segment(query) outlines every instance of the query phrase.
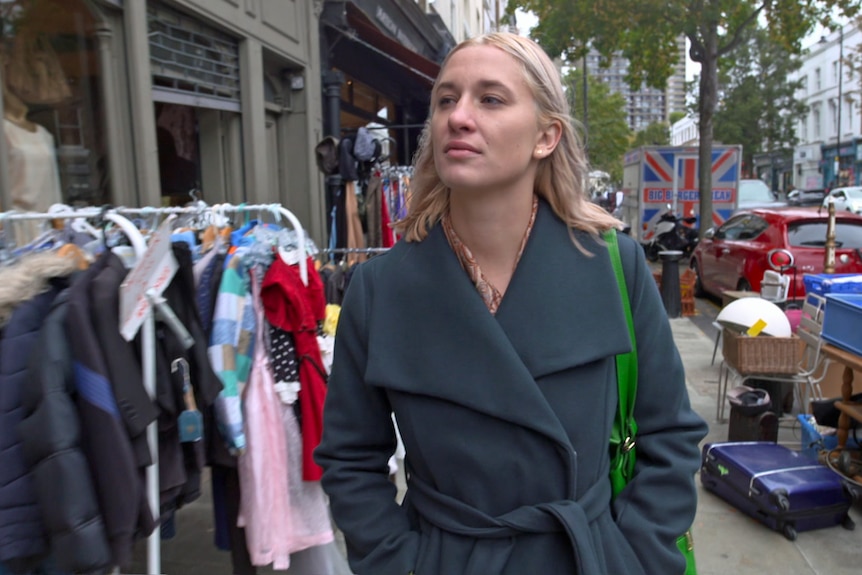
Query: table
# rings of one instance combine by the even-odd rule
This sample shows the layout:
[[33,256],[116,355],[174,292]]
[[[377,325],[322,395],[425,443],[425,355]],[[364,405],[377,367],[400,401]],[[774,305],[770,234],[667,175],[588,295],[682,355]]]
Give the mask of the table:
[[856,354],[823,342],[821,346],[821,353],[826,357],[843,365],[844,367],[841,392],[842,400],[834,403],[841,413],[839,417],[839,424],[837,433],[838,449],[843,449],[848,438],[851,418],[862,422],[862,403],[855,403],[851,401],[853,390],[854,370],[862,371],[862,357]]

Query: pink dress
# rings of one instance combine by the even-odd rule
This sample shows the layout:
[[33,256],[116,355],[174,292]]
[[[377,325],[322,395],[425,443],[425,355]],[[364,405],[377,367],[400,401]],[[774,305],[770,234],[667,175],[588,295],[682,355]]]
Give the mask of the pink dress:
[[265,323],[260,297],[260,282],[254,269],[250,276],[257,323],[255,333],[254,359],[249,380],[243,395],[243,408],[247,448],[238,460],[241,497],[238,525],[245,528],[246,542],[252,564],[259,566],[272,564],[275,570],[287,570],[290,565],[290,554],[314,546],[333,541],[333,533],[322,490],[318,482],[302,482],[301,440],[292,407],[281,402],[275,388],[275,383],[263,338]]

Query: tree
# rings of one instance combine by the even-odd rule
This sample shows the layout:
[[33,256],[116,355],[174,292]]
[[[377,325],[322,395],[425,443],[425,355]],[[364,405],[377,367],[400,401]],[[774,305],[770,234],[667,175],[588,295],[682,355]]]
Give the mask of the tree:
[[670,143],[670,126],[664,122],[653,122],[641,131],[636,132],[632,143],[632,147],[637,147],[647,145],[666,145]]
[[765,30],[755,26],[744,32],[744,39],[736,51],[733,65],[724,62],[719,71],[720,98],[715,115],[715,139],[726,144],[742,144],[744,165],[753,166],[753,156],[759,153],[792,149],[797,143],[795,126],[809,110],[806,104],[796,99],[795,94],[801,86],[802,80],[788,81],[789,76],[801,66],[800,59],[785,52],[782,46],[771,40]]
[[[587,124],[589,128],[586,145],[591,168],[609,173],[612,182],[622,182],[623,156],[629,145],[630,132],[626,119],[626,103],[622,95],[611,92],[608,86],[591,76],[587,76]],[[583,122],[582,108],[583,78],[582,70],[568,72],[563,81],[566,87],[572,116],[577,121]]]
[[678,57],[677,37],[683,33],[690,41],[690,58],[701,65],[698,107],[700,138],[700,216],[702,221],[712,221],[711,172],[711,157],[713,138],[713,118],[717,103],[719,63],[730,56],[741,42],[745,30],[759,21],[764,21],[771,38],[793,54],[800,53],[802,38],[810,32],[817,21],[827,24],[836,7],[844,16],[853,17],[861,10],[857,0],[683,0],[508,0],[507,9],[511,15],[518,8],[534,13],[540,22],[531,31],[531,36],[553,57],[562,56],[564,60],[575,61],[590,48],[594,48],[607,59],[617,52],[629,60],[628,80],[633,89],[645,82],[652,87],[663,87]]
[[669,122],[671,126],[681,119],[685,118],[686,113],[682,111],[674,111],[669,114]]

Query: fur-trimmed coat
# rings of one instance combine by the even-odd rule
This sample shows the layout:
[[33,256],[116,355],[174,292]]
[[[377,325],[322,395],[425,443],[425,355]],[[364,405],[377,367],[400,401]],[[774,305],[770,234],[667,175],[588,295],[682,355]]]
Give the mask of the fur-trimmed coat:
[[45,525],[37,497],[35,479],[25,458],[19,426],[24,416],[22,396],[32,384],[28,367],[29,357],[38,348],[40,331],[56,297],[63,288],[67,278],[75,269],[75,261],[49,253],[38,253],[25,256],[14,264],[0,269],[0,400],[0,560],[26,570],[28,565],[33,565],[48,553],[48,546],[44,536]]
[[[684,560],[674,542],[692,523],[696,508],[695,473],[699,465],[699,444],[708,426],[690,407],[683,368],[660,297],[638,244],[620,235],[620,248],[634,319],[638,349],[639,379],[635,418],[639,426],[636,476],[611,504],[608,444],[618,396],[614,357],[630,349],[620,296],[606,247],[585,233],[575,232],[575,237],[593,256],[577,250],[565,225],[542,200],[530,238],[496,315],[492,317],[437,224],[423,242],[397,244],[390,252],[358,267],[346,295],[336,336],[335,357],[325,405],[323,441],[316,451],[335,521],[344,533],[351,567],[357,575],[523,575],[529,573],[644,575],[684,573]],[[388,479],[387,461],[397,445],[389,412],[395,414],[407,454],[408,491],[402,507],[395,502],[395,487]]]

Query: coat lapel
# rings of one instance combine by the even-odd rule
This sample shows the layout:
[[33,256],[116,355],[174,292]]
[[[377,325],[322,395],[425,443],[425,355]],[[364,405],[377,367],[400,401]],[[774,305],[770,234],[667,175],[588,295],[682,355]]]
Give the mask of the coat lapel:
[[631,347],[626,336],[627,328],[614,273],[606,248],[587,233],[575,232],[575,237],[591,255],[581,252],[573,243],[567,227],[553,213],[547,203],[541,201],[535,224],[521,260],[495,317],[534,378],[539,377],[629,351]]
[[565,225],[557,219],[542,201],[533,232],[496,317],[491,315],[449,245],[439,224],[422,243],[400,244],[385,257],[397,275],[395,281],[375,286],[374,305],[386,310],[385,314],[372,312],[371,341],[366,377],[371,384],[409,393],[438,398],[531,429],[569,445],[565,431],[535,381],[543,375],[629,350],[620,336],[626,330],[618,295],[607,294],[615,283],[610,265],[600,247],[583,235],[578,238],[597,255],[591,259],[580,254],[570,240]]

